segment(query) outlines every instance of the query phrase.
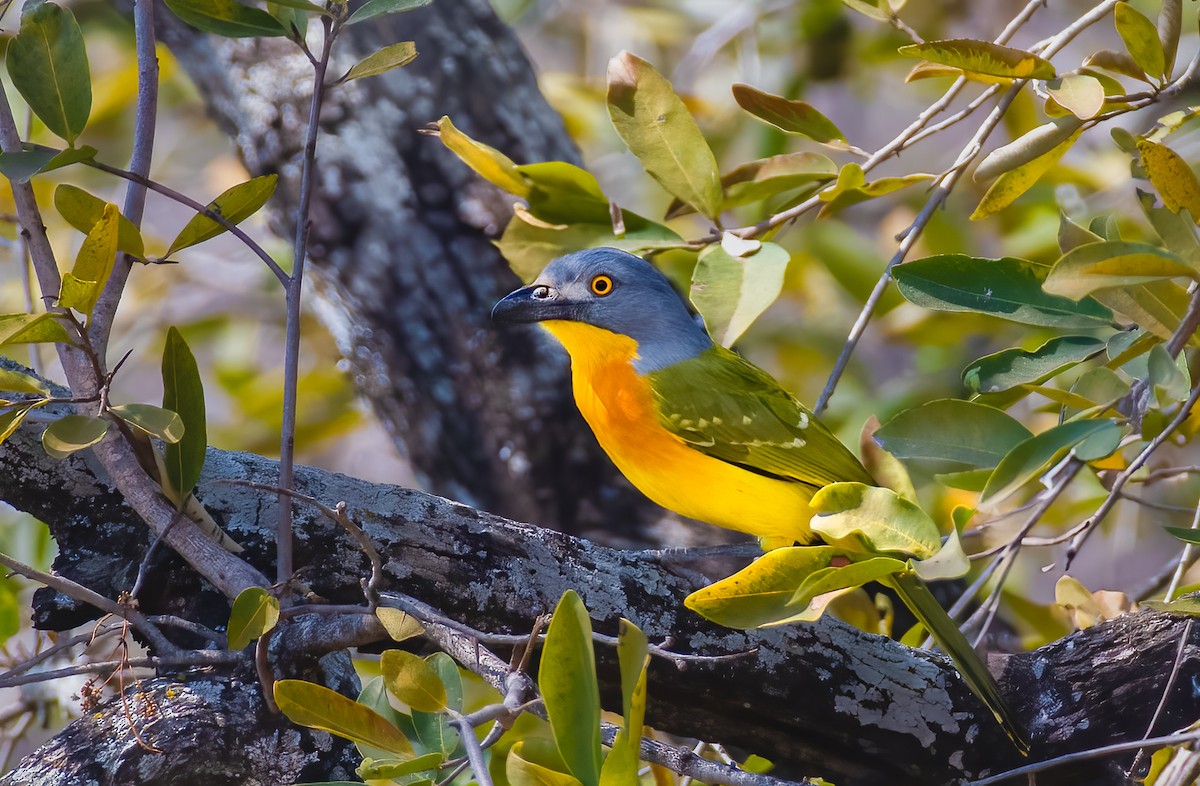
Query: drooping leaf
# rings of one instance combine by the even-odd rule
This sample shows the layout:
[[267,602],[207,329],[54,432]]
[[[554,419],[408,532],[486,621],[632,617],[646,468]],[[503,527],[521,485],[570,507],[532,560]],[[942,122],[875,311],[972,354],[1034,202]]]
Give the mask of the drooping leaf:
[[111,407],[109,410],[126,422],[151,436],[156,437],[168,443],[178,442],[184,434],[183,421],[177,413],[163,408],[145,404],[136,403]]
[[355,24],[383,14],[398,13],[409,11],[428,5],[432,0],[368,0],[349,17],[347,24]]
[[1162,279],[1184,276],[1195,277],[1197,272],[1169,251],[1144,243],[1124,241],[1106,241],[1078,247],[1064,254],[1051,270],[1043,284],[1046,293],[1078,300],[1100,289],[1134,286]]
[[25,183],[32,177],[45,169],[54,157],[53,151],[33,150],[11,152],[0,152],[0,173],[12,183]]
[[796,590],[788,604],[793,609],[808,609],[815,599],[822,595],[840,590],[853,589],[906,569],[906,562],[890,557],[871,557],[842,566],[833,566],[816,571],[808,575]]
[[959,469],[995,467],[1013,447],[1032,436],[1031,432],[1017,420],[995,408],[971,402],[944,398],[901,412],[880,427],[875,433],[875,439],[889,452],[898,458],[916,460],[930,460],[948,463]]
[[72,146],[85,128],[91,111],[92,99],[90,72],[83,36],[72,12],[53,3],[40,0],[31,0],[22,7],[20,32],[8,45],[7,62],[10,78],[31,109],[50,131],[63,138]]
[[0,392],[15,393],[24,393],[36,395],[46,395],[49,391],[48,385],[34,376],[13,370],[0,368]]
[[1114,448],[1120,439],[1121,431],[1112,420],[1079,420],[1064,423],[1030,438],[1014,447],[995,468],[981,496],[981,502],[1002,499],[1041,474],[1071,448],[1098,434],[1105,433]]
[[710,246],[701,252],[692,279],[690,299],[704,318],[706,326],[714,339],[723,346],[731,346],[764,310],[775,301],[782,289],[784,276],[790,257],[787,251],[774,243],[764,243],[756,253],[742,258],[733,256],[719,246]]
[[32,406],[15,406],[0,412],[0,445],[12,436],[33,408]]
[[0,346],[12,344],[35,343],[70,342],[69,336],[62,322],[53,313],[43,313],[39,314],[22,314],[0,315]]
[[762,91],[743,83],[735,83],[732,87],[733,98],[741,107],[752,115],[786,132],[801,135],[820,143],[845,142],[846,138],[842,131],[823,114],[806,102],[789,99]]
[[902,54],[972,72],[1001,77],[1015,78],[1052,79],[1056,76],[1053,65],[1048,61],[1029,52],[984,41],[964,39],[932,41],[900,47],[898,51]]
[[[57,186],[54,195],[55,207],[65,220],[77,230],[86,234],[102,219],[106,202],[75,186],[65,183]],[[118,219],[117,249],[138,258],[144,258],[145,254],[143,240],[137,227],[121,214]]]
[[861,537],[873,553],[893,553],[923,559],[931,557],[940,548],[941,542],[937,526],[917,504],[901,497],[892,490],[853,482],[841,482],[827,485],[817,491],[810,502],[814,515],[809,526],[827,542],[836,546],[849,536]]
[[232,651],[241,650],[267,632],[273,629],[278,622],[280,609],[279,600],[264,588],[255,586],[247,588],[239,593],[232,606],[227,629],[228,649]]
[[404,41],[383,48],[371,54],[354,65],[340,81],[349,81],[385,73],[396,68],[402,67],[413,61],[418,55],[414,42],[410,41]]
[[71,272],[64,275],[58,305],[64,308],[70,308],[90,317],[115,264],[118,241],[118,212],[115,205],[108,203],[103,208],[100,220],[89,230],[80,248]]
[[530,190],[530,185],[527,179],[519,172],[515,163],[501,152],[490,146],[475,140],[456,128],[448,116],[443,116],[437,123],[437,135],[444,145],[453,152],[468,166],[480,176],[500,188],[519,197],[528,197]]
[[1154,23],[1126,2],[1119,2],[1114,9],[1114,20],[1116,29],[1134,62],[1148,75],[1156,79],[1162,77],[1166,69],[1164,50]]
[[693,118],[668,81],[646,61],[624,50],[609,62],[607,74],[607,102],[610,117],[618,134],[650,175],[670,193],[711,219],[719,215],[722,204],[722,190],[716,160]]
[[193,354],[179,331],[173,325],[168,330],[162,361],[163,395],[163,408],[177,414],[184,426],[183,436],[178,441],[164,445],[164,458],[167,474],[164,490],[180,509],[195,486],[204,465],[207,445],[206,416],[202,380]]
[[1171,78],[1175,63],[1182,25],[1182,0],[1163,0],[1157,22],[1157,31],[1164,58],[1164,66],[1163,73],[1165,80]]
[[1077,117],[1064,117],[1051,122],[1038,126],[1009,143],[997,148],[987,155],[975,170],[973,177],[978,183],[1015,169],[1051,151],[1077,131],[1081,124]]
[[910,561],[913,569],[922,580],[929,581],[944,580],[962,577],[970,571],[970,561],[962,547],[958,529],[951,530],[948,538],[933,556],[923,560]]
[[555,610],[544,644],[538,680],[546,710],[558,750],[569,772],[585,786],[598,786],[601,761],[599,726],[600,703],[591,638],[591,626],[587,611],[579,597],[572,589],[564,594]]
[[1062,336],[1051,339],[1035,350],[1006,349],[978,359],[965,368],[962,374],[963,383],[966,388],[976,393],[993,393],[1006,390],[1023,384],[1040,383],[1077,363],[1103,351],[1106,342],[1089,336]]
[[[206,207],[222,216],[231,224],[237,225],[259,210],[274,192],[279,175],[271,174],[256,177],[227,189]],[[203,214],[196,214],[183,228],[172,242],[165,256],[215,237],[227,231],[225,227]]]
[[1072,220],[1064,213],[1060,213],[1060,222],[1057,237],[1060,253],[1065,253],[1079,246],[1099,242],[1104,239]]
[[[1027,191],[1061,159],[1078,138],[1082,131],[1081,126],[1047,151],[1013,169],[1004,172],[989,188],[971,216],[971,220],[981,220],[1005,208]],[[1062,118],[1074,122],[1079,122],[1077,118]]]
[[415,710],[426,712],[438,712],[446,707],[446,693],[445,688],[437,672],[424,660],[415,654],[395,649],[389,649],[383,653],[380,663],[386,686],[394,696]]
[[933,179],[933,175],[915,174],[898,177],[889,177],[867,182],[861,166],[852,162],[843,166],[833,187],[821,192],[820,201],[824,203],[818,217],[825,217],[840,209],[900,190],[912,185]]
[[1182,209],[1187,209],[1195,221],[1200,215],[1200,181],[1189,165],[1169,147],[1140,137],[1136,143],[1140,161],[1147,177],[1161,196],[1166,207],[1173,212],[1178,212]]
[[1094,67],[1142,81],[1149,81],[1145,72],[1133,59],[1128,53],[1107,49],[1103,49],[1090,54],[1084,61],[1084,65],[1088,67]]
[[296,724],[329,732],[353,741],[396,754],[400,757],[414,757],[414,752],[410,743],[399,729],[373,710],[321,685],[300,680],[284,679],[274,683],[274,697],[277,705],[284,715]]
[[1186,399],[1191,389],[1191,381],[1186,362],[1186,354],[1182,353],[1176,358],[1172,358],[1164,345],[1156,344],[1150,351],[1147,357],[1147,381],[1153,386],[1161,406]]
[[1106,100],[1104,87],[1098,78],[1084,74],[1069,74],[1046,83],[1047,92],[1056,103],[1080,119],[1089,119],[1099,114]]
[[186,23],[202,31],[229,38],[286,36],[289,32],[275,18],[265,11],[241,4],[235,0],[163,0],[172,13]]
[[400,642],[422,634],[425,630],[417,619],[398,609],[381,606],[376,609],[376,616],[394,642]]
[[956,255],[938,255],[901,264],[892,270],[902,295],[917,305],[934,310],[984,313],[1024,324],[1074,329],[1100,327],[1112,323],[1112,313],[1093,299],[1086,298],[1076,301],[1047,293],[1042,285],[1050,269],[1017,258],[985,259]]
[[579,780],[566,772],[566,765],[556,751],[545,750],[553,746],[545,745],[548,741],[535,738],[526,738],[514,744],[505,760],[506,776],[511,786],[583,786]]
[[110,425],[109,421],[102,418],[75,414],[71,414],[52,422],[43,433],[42,444],[47,454],[56,459],[63,459],[75,452],[94,445],[104,438]]

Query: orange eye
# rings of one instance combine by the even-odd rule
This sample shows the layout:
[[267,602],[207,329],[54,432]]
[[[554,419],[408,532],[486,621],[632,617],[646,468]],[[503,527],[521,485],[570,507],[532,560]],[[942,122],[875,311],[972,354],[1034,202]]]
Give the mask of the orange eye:
[[609,276],[601,274],[596,276],[591,280],[590,285],[591,290],[595,295],[603,297],[611,293],[613,289],[613,284],[612,280]]

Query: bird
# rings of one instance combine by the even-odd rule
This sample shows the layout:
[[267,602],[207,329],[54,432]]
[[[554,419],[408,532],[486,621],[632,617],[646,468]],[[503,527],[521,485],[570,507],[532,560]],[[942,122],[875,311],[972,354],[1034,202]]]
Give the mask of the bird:
[[[877,483],[857,457],[808,409],[769,374],[711,338],[664,274],[645,259],[612,247],[597,247],[566,254],[551,261],[532,283],[508,294],[494,305],[491,318],[500,324],[538,323],[563,345],[570,357],[574,400],[597,440],[621,473],[650,500],[681,515],[757,537],[764,551],[813,542],[811,499],[819,489],[836,482]],[[918,577],[911,576],[892,585],[955,663],[966,682],[990,710],[1022,753],[1029,747],[1004,703],[993,677]]]

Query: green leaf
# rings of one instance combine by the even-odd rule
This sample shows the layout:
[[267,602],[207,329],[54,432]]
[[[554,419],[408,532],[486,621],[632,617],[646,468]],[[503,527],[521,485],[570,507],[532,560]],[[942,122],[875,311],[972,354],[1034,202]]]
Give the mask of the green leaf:
[[849,206],[897,191],[912,185],[933,179],[933,175],[915,174],[899,177],[881,178],[868,183],[860,165],[852,162],[843,166],[833,187],[823,190],[819,196],[820,201],[824,203],[818,217],[824,217]]
[[418,55],[414,42],[405,41],[382,48],[355,64],[339,81],[347,81],[381,74],[396,68],[402,67],[413,61]]
[[15,344],[63,342],[70,343],[70,339],[62,323],[54,314],[47,313],[25,314],[0,315],[0,346]]
[[963,550],[958,529],[953,529],[945,543],[941,547],[936,554],[924,560],[911,561],[912,568],[920,578],[926,581],[931,581],[958,578],[967,574],[970,569],[970,561]]
[[600,703],[591,638],[592,630],[587,611],[579,597],[572,589],[564,593],[553,615],[543,648],[538,680],[550,724],[558,750],[570,773],[585,786],[598,786],[601,761],[600,732]]
[[980,74],[1017,79],[1029,78],[1046,80],[1056,78],[1055,70],[1050,62],[1029,52],[984,41],[957,39],[953,40],[932,41],[900,47],[898,51],[902,54]]
[[828,543],[837,546],[847,539],[862,538],[872,552],[898,553],[924,560],[940,549],[941,541],[937,526],[919,506],[888,489],[854,482],[840,482],[827,485],[818,490],[809,503],[814,513],[809,526]]
[[104,206],[100,220],[89,231],[80,248],[72,271],[64,275],[58,305],[64,308],[71,308],[90,317],[98,299],[114,267],[117,251],[118,229],[118,212],[116,206],[109,203]]
[[791,603],[797,589],[808,576],[830,567],[833,560],[846,561],[846,552],[842,549],[824,545],[773,549],[737,573],[694,592],[685,599],[685,606],[713,622],[728,627],[746,629],[785,623],[798,616],[797,610]]
[[1021,259],[1005,258],[994,260],[955,255],[938,255],[901,264],[892,269],[902,295],[917,305],[934,310],[984,313],[1024,324],[1073,329],[1101,327],[1111,324],[1112,313],[1090,297],[1077,301],[1047,293],[1041,287],[1049,269]]
[[738,105],[755,117],[786,132],[801,135],[820,143],[837,142],[846,142],[846,138],[842,131],[822,113],[807,103],[764,92],[744,83],[735,83],[732,87],[733,96]]
[[244,5],[233,0],[163,0],[169,10],[182,21],[202,31],[229,38],[286,36],[290,33],[270,14],[260,9]]
[[1200,545],[1200,529],[1164,526],[1163,529],[1169,534],[1186,543],[1190,543],[1196,545]]
[[[1200,598],[1192,597],[1185,597],[1167,602],[1152,600],[1143,600],[1138,602],[1139,606],[1160,612],[1187,615],[1200,618]],[[1170,532],[1178,528],[1164,528]]]
[[[458,745],[459,739],[457,731],[448,726],[445,713],[429,713],[418,711],[412,711],[412,724],[419,740],[428,749],[442,752],[446,756],[452,755]],[[426,662],[438,675],[444,687],[446,695],[446,706],[456,712],[463,712],[464,694],[462,678],[457,664],[447,654],[439,652],[426,657]]]
[[68,148],[54,155],[46,165],[40,170],[44,173],[85,161],[92,161],[98,152],[97,148],[87,145],[74,148]]
[[16,406],[0,413],[0,445],[12,436],[28,414],[35,407],[26,405],[28,406]]
[[[567,768],[558,755],[550,755],[549,751],[539,750],[547,741],[534,738],[527,738],[514,744],[505,760],[506,775],[511,786],[582,786],[578,779],[562,770]],[[546,764],[545,759],[550,759],[554,766]]]
[[739,166],[725,174],[721,180],[725,193],[723,205],[725,209],[768,199],[792,190],[834,179],[838,173],[837,166],[828,158],[817,153],[801,152],[782,154],[753,161]]
[[1166,70],[1166,62],[1162,44],[1159,39],[1157,29],[1154,23],[1126,2],[1118,2],[1114,10],[1114,20],[1116,29],[1132,59],[1146,74],[1156,78],[1163,76]]
[[167,474],[164,490],[178,508],[182,508],[200,476],[205,461],[207,441],[205,403],[201,377],[193,354],[178,330],[173,325],[168,330],[162,361],[163,395],[163,408],[177,413],[184,426],[183,438],[164,446],[164,458]]
[[22,615],[21,604],[18,598],[14,582],[9,579],[0,580],[0,646],[4,645],[9,639],[20,631]]
[[405,12],[428,5],[432,0],[368,0],[349,17],[347,24],[355,24],[380,15]]
[[381,606],[376,609],[375,614],[391,638],[398,643],[422,634],[425,630],[418,620],[405,612],[398,609]]
[[1107,432],[1112,439],[1120,440],[1121,430],[1111,420],[1081,420],[1064,423],[1028,439],[1014,447],[996,467],[981,496],[981,502],[1003,499],[1027,483],[1040,475],[1071,448],[1101,432]]
[[582,222],[611,226],[611,211],[610,204],[593,175],[584,169],[565,162],[553,161],[519,166],[514,168],[530,185],[526,198],[529,204],[529,211],[539,219],[556,224],[567,224]]
[[384,652],[380,661],[381,668],[387,688],[397,698],[415,710],[426,712],[437,712],[445,708],[447,699],[445,688],[436,670],[417,655],[401,650],[392,649]]
[[0,368],[0,391],[4,392],[33,394],[38,395],[46,395],[50,392],[47,384],[34,376],[13,370]]
[[176,443],[183,437],[185,428],[181,417],[175,412],[151,405],[136,403],[111,407],[110,411],[127,423],[150,435],[169,443]]
[[1073,116],[1082,120],[1089,119],[1099,114],[1105,103],[1106,95],[1103,85],[1098,78],[1084,74],[1069,74],[1046,83],[1047,93],[1058,105],[1071,112]]
[[[229,223],[237,225],[259,210],[274,192],[279,175],[271,174],[257,177],[229,188],[207,205],[208,209],[222,215]],[[227,231],[224,226],[202,214],[196,214],[184,227],[172,242],[164,257],[168,257],[176,252],[217,236]]]
[[32,110],[50,131],[63,138],[72,146],[86,126],[91,111],[92,99],[90,73],[83,36],[72,12],[53,3],[30,0],[22,8],[20,32],[9,44],[7,52],[7,66],[14,85]]
[[1096,291],[1093,296],[1098,301],[1160,338],[1168,341],[1188,308],[1189,295],[1185,289],[1173,281],[1161,280],[1146,284],[1112,288]]
[[458,156],[461,160],[481,177],[500,188],[519,197],[527,197],[530,192],[530,183],[519,171],[515,163],[505,155],[491,146],[478,142],[457,129],[448,116],[443,116],[437,123],[437,135],[443,144]]
[[1161,406],[1185,400],[1191,389],[1191,382],[1186,363],[1186,354],[1182,353],[1176,359],[1172,358],[1164,345],[1158,343],[1150,350],[1147,360],[1147,379],[1153,386]]
[[109,421],[101,418],[82,415],[71,414],[51,423],[43,433],[42,444],[47,454],[56,459],[63,459],[75,452],[94,445],[104,438],[110,425]]
[[984,158],[973,174],[973,179],[977,182],[982,182],[1007,172],[1014,170],[1051,152],[1080,129],[1081,123],[1076,117],[1063,117],[1034,128],[1011,142],[995,149]]
[[609,62],[607,73],[607,99],[609,114],[617,133],[651,176],[670,193],[715,221],[722,207],[722,190],[716,160],[693,118],[668,81],[646,61],[624,50]]
[[773,243],[764,243],[755,254],[742,258],[733,256],[717,245],[709,246],[701,252],[692,277],[690,299],[704,318],[708,331],[717,342],[726,347],[732,346],[744,332],[779,296],[790,256],[786,250]]
[[[1005,172],[991,185],[970,217],[971,220],[981,220],[1005,208],[1027,191],[1060,160],[1082,133],[1082,126],[1044,153],[1015,168]],[[1078,123],[1076,118],[1063,119]]]
[[646,702],[646,685],[649,656],[648,642],[645,634],[630,621],[623,618],[619,621],[617,652],[621,678],[623,723],[609,754],[605,759],[601,768],[600,781],[601,786],[626,786],[639,783],[638,765]]
[[945,399],[933,401],[897,414],[875,432],[874,439],[889,452],[900,459],[933,460],[948,462],[958,469],[985,468],[995,467],[1013,447],[1032,436],[1031,432],[1015,419],[998,409],[967,401]]
[[22,150],[14,152],[0,152],[0,173],[12,183],[25,183],[32,177],[45,169],[55,157],[54,151],[44,151],[38,150],[26,151]]
[[302,726],[323,730],[361,744],[406,757],[414,757],[412,746],[402,732],[375,711],[323,686],[301,680],[286,679],[275,682],[274,697],[279,710],[294,723]]
[[1169,251],[1146,243],[1122,241],[1106,241],[1077,247],[1068,252],[1054,265],[1043,284],[1046,293],[1078,300],[1100,289],[1133,286],[1166,278],[1185,276],[1196,278],[1197,272]]
[[[86,234],[102,219],[106,202],[75,186],[66,183],[58,185],[54,194],[54,204],[59,213],[74,228]],[[117,249],[140,259],[145,257],[143,240],[137,227],[124,216],[119,214],[118,222]]]
[[240,592],[233,603],[228,623],[227,632],[228,649],[233,652],[243,649],[261,636],[275,627],[279,619],[280,605],[279,600],[268,592],[265,588],[254,586]]
[[852,562],[844,566],[823,568],[809,575],[798,588],[787,605],[794,608],[807,609],[818,596],[840,590],[857,588],[865,584],[906,569],[906,563],[901,560],[888,557],[872,557],[861,561]]
[[1186,208],[1194,220],[1200,216],[1200,181],[1189,165],[1169,147],[1140,137],[1136,143],[1139,159],[1147,177],[1161,196],[1166,207],[1173,212],[1177,212]]
[[1042,382],[1104,350],[1105,341],[1087,336],[1063,336],[1051,339],[1037,349],[1030,352],[1014,348],[1001,351],[976,360],[962,371],[963,386],[972,391],[979,393],[992,393],[1006,390],[1025,384]]
[[377,760],[365,757],[362,763],[356,770],[356,774],[366,781],[375,780],[391,780],[398,779],[404,776],[437,769],[445,759],[445,755],[440,752],[433,752],[411,759],[399,759]]

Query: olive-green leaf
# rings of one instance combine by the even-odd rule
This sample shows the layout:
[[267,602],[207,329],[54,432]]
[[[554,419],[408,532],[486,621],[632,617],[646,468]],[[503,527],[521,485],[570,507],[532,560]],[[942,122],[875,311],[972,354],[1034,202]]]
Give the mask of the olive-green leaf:
[[198,480],[205,461],[207,441],[205,402],[202,382],[195,358],[180,332],[173,325],[168,330],[162,361],[163,395],[163,408],[177,414],[184,426],[183,438],[164,446],[164,462],[168,474],[163,488],[178,507],[182,507]]
[[555,751],[545,750],[548,741],[536,738],[527,738],[514,744],[505,760],[505,774],[511,786],[581,786],[581,782],[573,776],[563,771],[567,767]]
[[377,16],[385,14],[405,12],[428,5],[433,0],[369,0],[359,7],[350,15],[347,24],[355,24]]
[[54,151],[32,150],[23,150],[11,152],[0,152],[0,173],[12,183],[25,183],[32,177],[45,169],[55,156]]
[[740,165],[721,177],[725,193],[723,208],[729,208],[767,199],[791,190],[834,179],[838,173],[838,168],[828,157],[812,152],[782,154]]
[[732,87],[733,98],[743,109],[752,115],[786,132],[801,135],[822,143],[847,140],[844,133],[824,115],[806,102],[789,99],[762,91],[744,83],[735,83]]
[[618,624],[618,637],[617,652],[621,682],[623,722],[612,746],[612,750],[604,760],[600,774],[600,786],[626,786],[639,783],[638,768],[640,745],[643,730],[646,701],[647,669],[649,662],[648,640],[644,633],[629,620],[622,618]]
[[915,184],[933,179],[932,175],[919,173],[898,177],[887,177],[867,182],[863,170],[859,164],[852,162],[843,166],[839,172],[837,182],[831,187],[821,192],[819,198],[824,204],[819,214],[821,218],[826,217],[836,211],[852,205],[894,192]]
[[735,628],[753,628],[784,623],[804,612],[790,605],[797,589],[808,576],[830,567],[835,559],[846,560],[846,550],[825,545],[773,549],[737,573],[694,592],[685,599],[686,606],[707,619],[723,626]]
[[1111,309],[1118,315],[1125,318],[1164,340],[1168,340],[1180,323],[1188,308],[1189,296],[1187,290],[1173,280],[1159,280],[1140,285],[1120,286],[1098,290],[1091,297]]
[[42,444],[47,454],[56,459],[63,459],[75,452],[94,445],[104,438],[110,424],[106,419],[83,415],[71,414],[51,423],[43,433]]
[[1104,87],[1098,78],[1084,74],[1069,74],[1045,83],[1047,92],[1056,103],[1080,119],[1089,119],[1098,114],[1104,105],[1106,98]]
[[80,248],[71,272],[64,275],[58,305],[64,308],[70,308],[90,317],[98,299],[113,269],[116,259],[118,240],[118,211],[115,205],[107,203],[103,208],[100,220],[89,230]]
[[339,81],[347,81],[381,74],[396,68],[402,67],[413,61],[418,55],[414,42],[410,41],[404,41],[382,48],[355,64]]
[[898,265],[892,270],[900,291],[912,303],[932,310],[984,313],[1024,324],[1075,329],[1107,326],[1112,322],[1112,313],[1093,299],[1085,298],[1077,301],[1044,292],[1042,285],[1050,268],[1015,258],[987,259],[955,255],[938,255]]
[[382,673],[389,692],[414,710],[433,713],[445,709],[447,698],[445,688],[436,670],[422,658],[404,650],[391,649],[384,652],[380,661]]
[[670,193],[711,219],[719,215],[722,205],[722,191],[716,159],[687,108],[666,79],[646,61],[624,50],[610,61],[607,70],[607,100],[609,115],[618,134],[650,175]]
[[1003,350],[978,359],[965,368],[962,374],[962,382],[967,389],[977,393],[993,393],[1007,390],[1020,385],[1040,383],[1105,349],[1105,341],[1089,336],[1062,336],[1051,339],[1033,351],[1026,351],[1016,348]]
[[0,392],[23,393],[42,395],[49,393],[48,385],[34,376],[13,370],[0,368]]
[[[356,770],[357,775],[367,781],[380,780],[384,781],[398,779],[404,776],[438,769],[445,760],[446,754],[441,751],[437,751],[407,760],[399,759],[376,760],[368,757],[364,758],[362,763]],[[405,782],[414,786],[418,786],[418,782],[411,781],[406,778]],[[319,784],[306,784],[303,786],[322,786]]]
[[184,436],[185,430],[182,419],[177,413],[164,408],[146,404],[136,403],[111,407],[110,411],[127,423],[150,435],[169,443],[177,443]]
[[962,547],[958,529],[952,529],[948,537],[936,554],[924,560],[911,561],[911,566],[920,578],[926,581],[931,581],[958,578],[967,574],[970,569],[970,561]]
[[415,757],[412,746],[400,730],[375,711],[323,686],[301,680],[285,679],[274,683],[274,697],[277,705],[284,715],[296,724],[329,732],[358,743],[409,758]]
[[398,609],[381,606],[376,609],[376,616],[394,642],[401,642],[424,633],[424,628],[416,618]]
[[888,452],[901,459],[942,461],[955,465],[957,469],[988,468],[996,466],[1013,447],[1032,436],[1031,432],[1017,420],[995,408],[972,402],[943,398],[901,412],[880,427],[873,437]]
[[1119,428],[1111,420],[1079,420],[1062,424],[1030,438],[1015,446],[995,468],[981,496],[981,502],[1002,499],[1037,477],[1071,448],[1088,438],[1106,431],[1113,439],[1114,448],[1121,435]]
[[1177,212],[1186,208],[1194,220],[1200,219],[1200,181],[1189,165],[1169,147],[1140,137],[1136,143],[1140,161],[1146,175],[1162,198],[1165,206],[1173,212]]
[[276,626],[279,618],[280,606],[279,600],[264,588],[253,586],[245,589],[238,594],[232,606],[227,628],[228,650],[237,651],[242,649]]
[[65,139],[72,146],[86,126],[90,114],[92,101],[90,72],[82,33],[71,11],[49,2],[32,0],[23,6],[20,31],[10,43],[7,52],[7,66],[14,85],[33,111],[52,132]]
[[520,197],[527,197],[530,191],[530,185],[527,179],[518,171],[515,163],[509,158],[495,148],[475,140],[456,128],[448,116],[443,116],[437,123],[437,135],[443,144],[454,153],[477,174],[498,187]]
[[974,181],[982,182],[1026,164],[1052,150],[1078,130],[1081,124],[1078,118],[1072,116],[1057,119],[1037,127],[1019,137],[1015,140],[994,150],[983,159],[973,174]]
[[[1005,208],[1036,184],[1066,153],[1082,133],[1082,126],[1077,126],[1075,130],[1048,150],[1018,166],[1005,172],[991,185],[970,217],[971,220],[981,220]],[[1072,116],[1059,120],[1077,124],[1081,121]]]
[[601,762],[600,731],[600,704],[591,636],[592,630],[587,611],[578,595],[572,590],[567,590],[556,607],[543,648],[538,681],[557,748],[570,773],[585,786],[598,786]]
[[592,173],[570,163],[558,161],[550,161],[518,166],[514,168],[529,184],[529,190],[526,195],[530,213],[542,220],[555,224],[568,224],[584,222],[611,226],[612,220],[610,203]]
[[780,294],[790,256],[785,249],[775,243],[764,243],[755,254],[739,258],[728,253],[719,245],[709,246],[702,251],[693,273],[690,298],[703,317],[710,335],[723,346],[732,346],[757,317],[771,305]]
[[62,342],[70,343],[70,339],[62,323],[53,313],[43,313],[39,314],[22,314],[0,315],[0,346],[11,344]]
[[852,562],[843,566],[825,568],[810,574],[796,590],[788,605],[794,608],[805,609],[818,596],[839,590],[855,588],[906,569],[906,562],[892,557],[871,557],[863,560]]
[[202,31],[229,38],[286,36],[289,32],[270,14],[260,9],[244,5],[233,0],[164,0],[168,9],[184,22]]
[[1196,277],[1198,272],[1170,252],[1150,244],[1126,241],[1104,241],[1077,247],[1064,254],[1052,268],[1043,285],[1045,292],[1077,300],[1101,289],[1133,286],[1159,280],[1183,276]]
[[1013,78],[1053,79],[1056,75],[1053,65],[1048,61],[1029,52],[984,41],[964,39],[956,39],[927,42],[900,47],[898,51],[902,54],[972,72],[993,76]]
[[[259,210],[274,192],[279,175],[271,174],[257,177],[229,188],[207,205],[208,209],[221,215],[231,224],[237,225]],[[196,214],[183,228],[171,244],[165,256],[169,256],[178,250],[195,245],[224,233],[225,227],[202,214]]]
[[941,545],[938,527],[919,506],[888,489],[855,482],[840,482],[823,486],[809,503],[814,512],[810,525],[826,542],[836,546],[846,538],[861,537],[873,552],[896,553],[923,559],[931,557]]
[[[63,218],[74,228],[86,234],[102,219],[106,202],[82,189],[66,183],[57,186],[54,195],[55,207]],[[121,214],[118,221],[117,249],[138,258],[144,258],[145,254],[143,240],[137,227]]]
[[31,406],[17,406],[0,413],[0,444],[3,444],[17,429],[28,414],[34,408]]
[[1155,78],[1163,77],[1166,67],[1165,54],[1154,23],[1126,2],[1118,2],[1114,10],[1115,27],[1132,59],[1146,74]]

